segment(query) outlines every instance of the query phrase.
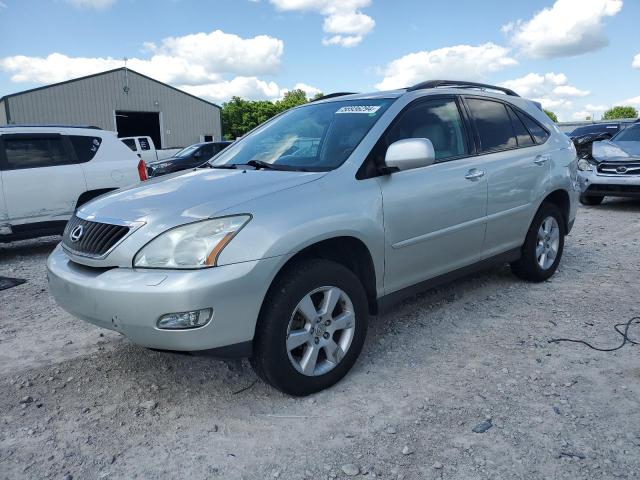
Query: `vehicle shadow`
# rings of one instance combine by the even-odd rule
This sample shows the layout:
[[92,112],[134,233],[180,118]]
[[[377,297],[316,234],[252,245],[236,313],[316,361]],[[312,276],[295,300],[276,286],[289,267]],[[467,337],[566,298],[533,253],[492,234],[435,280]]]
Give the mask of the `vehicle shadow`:
[[14,242],[0,243],[0,260],[14,258],[18,256],[26,256],[46,254],[53,250],[55,247],[61,240],[61,236],[50,236],[36,239],[15,241]]
[[606,197],[601,205],[587,208],[599,209],[600,210],[619,211],[640,212],[640,199],[631,198],[611,197]]
[[[98,356],[102,368],[120,372],[117,377],[132,390],[138,389],[142,386],[161,385],[162,398],[171,398],[174,402],[186,401],[185,392],[192,397],[190,401],[214,401],[211,397],[212,391],[220,401],[242,396],[243,399],[290,398],[259,380],[246,359],[228,359],[150,350],[135,345],[126,340],[119,343],[108,357]],[[370,317],[369,329],[363,355],[370,358],[382,354],[389,354],[389,348],[403,350],[404,346],[395,344],[394,340],[401,331],[419,328],[427,335],[431,335],[428,330],[437,327],[436,321],[440,316],[441,309],[458,302],[465,303],[467,298],[490,285],[497,289],[503,289],[517,280],[512,275],[507,265],[476,273],[437,288],[426,291],[397,304],[384,314]],[[355,365],[353,373],[367,369],[367,358],[362,358]],[[459,319],[461,328],[470,328],[474,321],[473,316]]]

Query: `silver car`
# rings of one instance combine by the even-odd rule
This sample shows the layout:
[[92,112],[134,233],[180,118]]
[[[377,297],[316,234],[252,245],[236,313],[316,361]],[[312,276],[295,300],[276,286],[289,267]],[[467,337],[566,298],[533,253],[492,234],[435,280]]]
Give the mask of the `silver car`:
[[640,198],[640,123],[636,122],[631,126],[621,131],[609,140],[605,141],[598,141],[593,143],[591,155],[578,161],[578,177],[582,192],[580,202],[586,205],[599,205],[606,196]]
[[80,208],[67,226],[63,240],[47,260],[50,289],[59,304],[70,313],[96,325],[123,333],[137,344],[154,349],[249,356],[258,376],[283,392],[303,396],[335,384],[353,366],[364,344],[368,318],[410,294],[491,264],[509,262],[515,275],[530,281],[544,281],[554,273],[561,259],[565,237],[574,223],[578,195],[576,153],[572,143],[535,104],[504,88],[466,82],[430,81],[403,90],[354,95],[334,95],[288,111],[268,121],[212,159],[208,168],[169,176],[102,197]]

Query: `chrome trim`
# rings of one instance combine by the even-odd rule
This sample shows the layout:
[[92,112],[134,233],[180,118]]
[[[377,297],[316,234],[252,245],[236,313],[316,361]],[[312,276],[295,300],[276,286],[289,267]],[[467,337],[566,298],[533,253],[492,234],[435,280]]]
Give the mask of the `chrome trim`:
[[61,243],[63,250],[72,256],[97,260],[103,260],[119,245],[141,227],[147,223],[143,221],[128,221],[106,217],[101,217],[94,215],[83,214],[81,211],[76,211],[74,215],[83,220],[113,225],[130,227],[128,233],[111,247],[102,255],[93,255],[79,252],[69,248],[62,242]]

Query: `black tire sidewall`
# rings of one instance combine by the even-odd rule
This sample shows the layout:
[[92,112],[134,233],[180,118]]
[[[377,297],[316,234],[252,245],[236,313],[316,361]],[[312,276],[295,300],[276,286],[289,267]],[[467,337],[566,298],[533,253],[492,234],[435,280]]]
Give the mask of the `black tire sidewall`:
[[[320,259],[311,259],[292,265],[279,275],[267,295],[256,329],[254,344],[254,354],[251,361],[256,371],[264,380],[285,393],[298,396],[307,395],[327,388],[339,381],[351,368],[360,354],[366,336],[368,320],[368,305],[365,291],[360,281],[349,269],[332,261]],[[297,371],[291,363],[286,348],[286,334],[289,320],[294,309],[300,300],[311,291],[322,286],[334,286],[343,290],[350,297],[355,313],[355,331],[353,341],[341,362],[327,374],[314,377],[304,375]]]
[[[536,281],[543,281],[549,278],[555,273],[563,255],[565,237],[566,233],[565,220],[559,208],[555,204],[545,203],[540,208],[536,214],[529,230],[527,236],[523,250],[523,256],[522,260],[525,264],[525,267],[530,275],[530,279]],[[536,255],[536,248],[538,231],[545,219],[550,216],[555,218],[560,230],[558,253],[552,265],[547,269],[543,269],[538,263]]]

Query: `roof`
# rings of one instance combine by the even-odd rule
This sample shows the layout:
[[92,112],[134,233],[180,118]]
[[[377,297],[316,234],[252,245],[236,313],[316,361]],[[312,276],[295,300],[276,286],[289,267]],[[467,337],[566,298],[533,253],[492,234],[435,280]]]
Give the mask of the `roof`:
[[105,71],[52,84],[42,86],[6,95],[0,98],[0,102],[12,97],[19,96],[25,94],[58,86],[80,81],[114,72],[127,70],[129,73],[133,73],[153,82],[174,90],[198,100],[221,109],[220,105],[208,101],[184,91],[138,72],[126,67],[120,67],[115,69]]

